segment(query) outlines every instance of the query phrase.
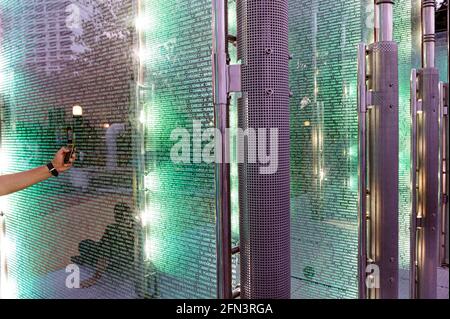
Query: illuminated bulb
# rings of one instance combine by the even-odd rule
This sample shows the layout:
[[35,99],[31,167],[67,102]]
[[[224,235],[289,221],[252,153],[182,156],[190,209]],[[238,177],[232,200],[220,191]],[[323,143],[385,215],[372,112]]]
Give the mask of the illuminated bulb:
[[139,60],[144,61],[147,59],[148,55],[148,54],[147,50],[143,49],[140,49],[137,54],[139,59]]
[[309,121],[305,121],[304,124],[304,126],[308,127],[311,126],[311,122]]
[[105,123],[104,125],[103,123],[103,127],[106,129],[110,128],[110,124],[109,123]]
[[350,146],[350,147],[348,151],[348,155],[349,157],[353,157],[357,156],[357,147],[355,146]]
[[141,214],[141,222],[143,226],[149,226],[155,224],[160,218],[161,217],[160,210],[156,205],[152,205],[146,209],[146,211]]
[[348,181],[348,186],[350,189],[354,189],[356,186],[356,178],[352,176],[351,176]]
[[149,174],[144,177],[144,185],[145,189],[149,190],[153,192],[159,191],[158,190],[160,186],[159,179],[156,173],[157,172],[150,172]]
[[322,168],[320,171],[320,179],[322,182],[323,178],[324,180],[325,174],[323,170]]
[[17,297],[17,284],[10,278],[5,277],[7,276],[2,276],[1,280],[0,295],[0,299],[16,299]]
[[143,109],[140,113],[139,121],[143,124],[145,124],[146,120],[145,110],[144,112]]
[[154,238],[146,240],[145,247],[145,251],[147,259],[149,259],[153,260],[156,258],[158,251],[158,244]]
[[343,94],[344,92],[344,97],[348,97],[349,93],[349,89],[346,84],[345,86],[344,84],[344,90]]
[[153,18],[149,15],[144,15],[146,16],[140,16],[136,17],[135,22],[135,26],[137,30],[144,31],[148,31],[154,28],[155,24],[155,22]]
[[82,116],[83,114],[83,110],[81,106],[80,105],[77,105],[73,106],[73,116]]

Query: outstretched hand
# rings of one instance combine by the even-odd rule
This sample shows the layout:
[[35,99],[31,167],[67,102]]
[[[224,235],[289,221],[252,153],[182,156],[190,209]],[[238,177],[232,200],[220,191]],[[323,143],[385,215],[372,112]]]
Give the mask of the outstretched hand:
[[57,171],[61,173],[66,171],[70,169],[73,165],[74,161],[76,160],[76,156],[75,151],[72,155],[72,156],[67,164],[65,163],[64,162],[65,155],[71,151],[70,149],[66,147],[62,147],[55,155],[53,160],[52,161],[53,166],[55,167]]

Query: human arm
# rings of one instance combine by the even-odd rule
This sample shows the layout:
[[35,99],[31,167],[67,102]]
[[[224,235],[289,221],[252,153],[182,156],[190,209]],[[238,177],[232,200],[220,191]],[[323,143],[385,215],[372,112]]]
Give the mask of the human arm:
[[[52,175],[46,165],[44,165],[33,169],[23,172],[11,174],[0,176],[0,196],[7,195],[24,189],[52,177]],[[60,174],[66,171],[71,168],[76,158],[75,153],[68,164],[64,164],[64,157],[66,153],[71,151],[63,146],[56,154],[52,162],[53,165]]]
[[101,258],[97,260],[96,271],[92,277],[81,282],[80,285],[81,288],[88,288],[96,284],[101,278],[105,272],[108,264],[107,260],[105,258]]

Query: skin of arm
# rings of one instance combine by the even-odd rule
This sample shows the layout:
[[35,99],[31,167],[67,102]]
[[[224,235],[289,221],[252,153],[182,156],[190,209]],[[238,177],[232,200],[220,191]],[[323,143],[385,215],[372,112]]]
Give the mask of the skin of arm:
[[93,276],[90,278],[81,282],[80,285],[81,288],[88,288],[94,285],[99,281],[106,270],[108,264],[106,259],[102,258],[100,258],[97,262],[96,270]]
[[[28,171],[0,176],[0,196],[6,195],[22,190],[45,180],[53,176],[45,165]],[[71,151],[67,148],[63,147],[56,153],[54,159],[51,161],[53,165],[60,174],[66,171],[71,168],[76,158],[75,153],[68,164],[64,164],[64,157],[66,153]]]

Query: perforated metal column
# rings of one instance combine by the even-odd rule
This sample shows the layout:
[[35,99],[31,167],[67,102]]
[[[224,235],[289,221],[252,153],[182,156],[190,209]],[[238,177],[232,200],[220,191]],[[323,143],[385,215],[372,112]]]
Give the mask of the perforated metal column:
[[397,43],[388,41],[381,41],[373,44],[369,47],[369,88],[373,93],[373,106],[369,111],[369,167],[369,207],[370,213],[369,226],[370,245],[368,257],[372,263],[380,267],[380,289],[371,289],[370,298],[393,299],[398,298],[398,183],[399,121],[398,54]]
[[[243,95],[239,102],[239,127],[244,130],[253,129],[258,132],[266,128],[268,136],[271,128],[278,128],[278,143],[277,170],[272,174],[263,174],[259,169],[268,165],[248,162],[249,145],[239,151],[245,153],[246,162],[239,166],[240,219],[241,275],[241,298],[290,298],[290,166],[289,117],[288,50],[288,4],[286,0],[275,1],[271,0],[237,0],[238,24],[238,57],[243,65],[242,72],[242,87]],[[269,149],[269,137],[265,141]],[[262,141],[258,140],[260,148]]]

